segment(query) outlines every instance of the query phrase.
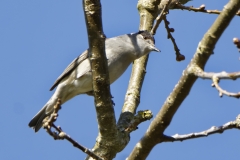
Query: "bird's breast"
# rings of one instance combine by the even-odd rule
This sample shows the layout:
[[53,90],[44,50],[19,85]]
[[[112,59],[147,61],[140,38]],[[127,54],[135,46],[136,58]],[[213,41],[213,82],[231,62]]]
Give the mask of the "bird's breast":
[[131,57],[130,58],[127,54],[125,55],[120,55],[113,57],[107,57],[108,59],[108,67],[109,73],[110,83],[112,83],[120,77],[126,70],[131,63],[133,61]]

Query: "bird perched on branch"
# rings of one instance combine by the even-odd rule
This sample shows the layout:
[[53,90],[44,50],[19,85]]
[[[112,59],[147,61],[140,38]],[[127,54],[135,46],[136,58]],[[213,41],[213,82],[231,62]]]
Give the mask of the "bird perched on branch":
[[[62,104],[69,100],[75,96],[80,94],[84,94],[88,93],[92,91],[92,77],[91,66],[89,58],[88,49],[82,53],[82,54],[72,61],[68,67],[64,71],[57,79],[49,91],[52,91],[56,86],[57,88],[55,92],[50,99],[44,106],[33,118],[29,123],[29,127],[31,127],[37,132],[41,128],[43,124],[43,120],[53,112],[55,103],[60,99]],[[128,34],[106,39],[105,44],[105,50],[108,63],[108,68],[109,74],[110,84],[119,78],[133,61],[143,56],[148,54],[152,51],[159,51],[154,44],[155,43],[154,38],[148,31],[140,31],[136,33]]]

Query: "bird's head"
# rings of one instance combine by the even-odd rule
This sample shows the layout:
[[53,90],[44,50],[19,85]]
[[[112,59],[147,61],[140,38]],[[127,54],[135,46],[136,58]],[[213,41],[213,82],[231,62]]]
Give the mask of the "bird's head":
[[139,31],[138,33],[143,40],[144,38],[144,41],[148,43],[147,47],[152,51],[160,52],[160,50],[155,47],[155,40],[152,34],[150,33],[146,30],[142,31]]
[[133,33],[136,35],[137,39],[137,46],[139,47],[140,51],[138,56],[140,57],[149,53],[152,51],[160,52],[160,50],[155,47],[155,40],[152,34],[145,30],[144,31],[140,31],[136,33]]

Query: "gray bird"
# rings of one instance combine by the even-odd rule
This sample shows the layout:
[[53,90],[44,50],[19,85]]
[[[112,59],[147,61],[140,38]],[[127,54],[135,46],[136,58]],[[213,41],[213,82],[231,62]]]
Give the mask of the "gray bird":
[[[50,99],[44,106],[33,118],[29,123],[29,127],[31,127],[37,132],[42,126],[43,120],[53,112],[54,106],[59,98],[62,104],[69,100],[75,96],[80,94],[84,94],[88,93],[92,91],[92,78],[91,67],[89,58],[88,49],[82,53],[82,54],[72,61],[68,67],[64,71],[57,79],[49,91],[52,91],[56,86],[57,88],[55,92]],[[106,39],[105,44],[105,49],[106,55],[108,62],[108,67],[110,82],[110,84],[119,78],[133,61],[141,57],[141,56],[149,54],[151,51],[155,51],[160,52],[155,46],[154,37],[147,31],[138,31],[140,32],[129,34],[123,35],[111,38]]]

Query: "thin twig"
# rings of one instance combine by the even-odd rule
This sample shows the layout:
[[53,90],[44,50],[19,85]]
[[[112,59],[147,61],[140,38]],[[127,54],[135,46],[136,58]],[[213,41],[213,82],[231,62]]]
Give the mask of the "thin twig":
[[224,132],[225,130],[234,129],[240,129],[240,115],[238,115],[235,121],[231,121],[226,123],[223,125],[218,127],[214,126],[207,130],[200,132],[193,133],[187,134],[182,135],[176,134],[172,136],[168,136],[164,135],[163,143],[164,142],[169,142],[180,141],[192,139],[204,137],[206,137],[213,134],[220,133],[220,134]]
[[229,92],[225,90],[222,89],[219,85],[220,78],[221,79],[228,79],[237,80],[235,79],[240,78],[240,72],[226,73],[228,72],[223,71],[218,73],[210,72],[204,72],[201,68],[194,66],[194,75],[200,78],[207,79],[212,79],[213,83],[212,86],[216,88],[219,92],[219,96],[222,97],[223,95],[223,94],[231,97],[240,98],[240,91],[239,93],[235,93]]
[[[60,126],[57,127],[54,123],[57,120],[58,112],[59,111],[61,107],[61,102],[59,98],[55,106],[54,107],[54,112],[48,117],[44,119],[44,123],[43,126],[47,133],[55,139],[53,140],[61,140],[65,139],[69,141],[75,147],[79,149],[90,156],[94,159],[99,160],[103,160],[103,158],[101,158],[97,155],[94,153],[89,149],[81,145],[76,141],[73,139],[62,130]],[[51,130],[52,127],[56,130],[54,131]]]
[[153,27],[150,33],[153,35],[155,35],[156,31],[159,26],[159,25],[161,22],[163,18],[164,14],[164,11],[165,13],[167,9],[169,4],[170,4],[172,0],[169,0],[167,4],[165,5],[164,6],[161,12],[157,18],[156,19],[155,25]]
[[216,88],[219,92],[219,96],[222,97],[223,95],[224,94],[231,97],[240,98],[240,92],[236,93],[229,92],[225,90],[222,89],[219,85],[219,78],[217,76],[213,76],[212,80],[213,82],[212,86]]
[[[192,6],[185,6],[179,3],[175,3],[177,4],[174,6],[174,9],[188,10],[189,11],[200,12],[212,14],[219,14],[223,11],[213,10],[207,10],[206,11],[205,6],[203,3],[199,8],[195,8]],[[236,16],[240,16],[240,12],[239,10],[236,14]]]
[[175,41],[175,40],[172,35],[171,32],[174,32],[174,29],[173,28],[169,28],[168,24],[169,26],[169,20],[168,22],[165,14],[163,17],[163,18],[165,25],[165,27],[167,31],[168,35],[168,39],[170,38],[174,46],[174,48],[176,55],[176,60],[179,61],[185,60],[185,56],[181,54],[179,49]]

